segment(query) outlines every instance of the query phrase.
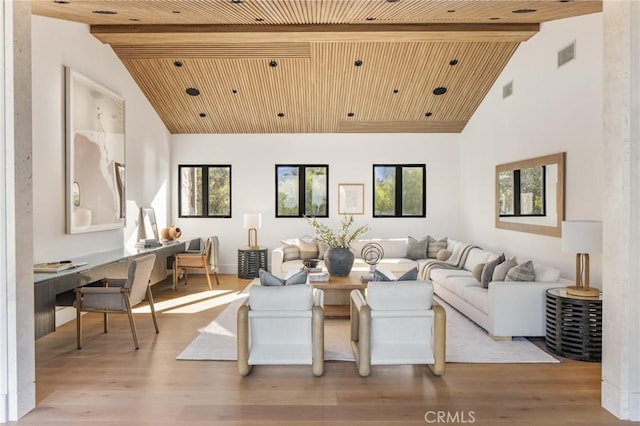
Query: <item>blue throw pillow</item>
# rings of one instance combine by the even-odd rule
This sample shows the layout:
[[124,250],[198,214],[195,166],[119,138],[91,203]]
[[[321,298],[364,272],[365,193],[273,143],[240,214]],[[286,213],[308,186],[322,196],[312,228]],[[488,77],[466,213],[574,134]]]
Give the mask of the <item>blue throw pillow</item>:
[[261,285],[266,286],[282,286],[287,285],[306,284],[307,280],[307,271],[304,269],[299,270],[288,276],[283,279],[278,277],[263,269],[259,269],[258,273]]
[[386,270],[382,269],[375,269],[373,276],[373,281],[417,281],[418,270],[416,266],[410,270],[406,272],[401,276],[397,278],[390,272]]

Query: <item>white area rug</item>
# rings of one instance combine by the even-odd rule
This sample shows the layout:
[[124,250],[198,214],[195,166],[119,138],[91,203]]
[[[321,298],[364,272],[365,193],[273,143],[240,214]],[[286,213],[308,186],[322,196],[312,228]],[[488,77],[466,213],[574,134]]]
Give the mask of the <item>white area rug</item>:
[[[445,307],[447,316],[447,330],[446,361],[456,363],[559,363],[557,359],[548,354],[529,341],[523,338],[515,338],[511,341],[495,341],[488,336],[487,332],[445,303],[439,302]],[[177,360],[237,360],[236,339],[236,315],[238,307],[245,301],[247,296],[243,296],[229,304],[214,321],[200,331],[199,335],[177,356]],[[350,346],[349,319],[325,319],[325,361],[354,361]]]

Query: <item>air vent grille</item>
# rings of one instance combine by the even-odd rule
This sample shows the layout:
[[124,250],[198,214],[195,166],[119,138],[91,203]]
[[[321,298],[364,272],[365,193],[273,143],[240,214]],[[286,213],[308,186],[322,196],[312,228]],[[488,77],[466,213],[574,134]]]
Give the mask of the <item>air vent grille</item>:
[[558,68],[567,63],[575,59],[575,49],[576,45],[575,41],[569,45],[557,52],[557,64]]
[[510,82],[504,85],[502,91],[502,95],[503,99],[504,99],[512,95],[513,93],[513,81],[510,81]]

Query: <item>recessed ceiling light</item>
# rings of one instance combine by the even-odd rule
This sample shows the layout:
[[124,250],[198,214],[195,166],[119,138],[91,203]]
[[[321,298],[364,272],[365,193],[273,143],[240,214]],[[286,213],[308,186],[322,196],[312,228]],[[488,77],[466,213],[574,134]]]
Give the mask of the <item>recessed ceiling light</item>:
[[497,17],[493,17],[489,18],[489,20],[498,20],[501,18]]
[[280,112],[276,115],[281,118],[285,117],[285,114],[282,112]]
[[453,13],[456,11],[454,10],[447,10],[447,13]]
[[199,116],[203,118],[207,116],[206,113],[202,112],[198,114],[200,115]]
[[192,96],[197,96],[201,93],[200,92],[197,88],[193,88],[191,87],[186,89],[186,93]]
[[243,0],[231,0],[231,2],[235,4],[239,4],[243,2]]
[[117,12],[116,11],[104,10],[95,10],[91,12],[95,14],[113,15],[117,14]]
[[523,14],[537,12],[537,10],[535,9],[516,9],[518,10],[513,10],[512,13],[521,14]]
[[354,63],[355,66],[358,67],[363,65],[363,61],[361,60],[356,60]]
[[140,20],[141,19],[135,18],[129,18],[130,21],[139,22]]
[[456,59],[452,59],[449,63],[450,66],[454,66],[458,64],[458,60]]
[[239,93],[238,92],[237,89],[232,89],[232,93],[235,94]]
[[269,66],[272,67],[277,67],[278,65],[277,61],[273,60],[272,59],[269,63]]
[[392,3],[398,2],[401,0],[386,0],[387,2]]
[[69,4],[69,1],[65,0],[54,0],[54,3],[61,4]]
[[399,90],[398,89],[394,89],[393,92],[395,94],[399,93]]
[[174,66],[178,67],[182,67],[183,65],[183,63],[181,61],[177,60],[173,62]]
[[264,21],[264,19],[260,17],[256,17],[255,20],[256,22],[260,22]]
[[174,14],[178,14],[182,12],[175,10],[174,10],[171,12]]
[[368,21],[372,21],[376,20],[376,18],[371,16],[369,17],[367,17],[366,20]]
[[426,114],[425,112],[425,117],[430,117],[432,116],[432,112],[427,112]]
[[355,113],[351,112],[350,112],[346,115],[349,117],[354,117]]
[[439,87],[433,90],[433,92],[434,95],[442,95],[446,93],[447,92],[447,88],[443,87]]

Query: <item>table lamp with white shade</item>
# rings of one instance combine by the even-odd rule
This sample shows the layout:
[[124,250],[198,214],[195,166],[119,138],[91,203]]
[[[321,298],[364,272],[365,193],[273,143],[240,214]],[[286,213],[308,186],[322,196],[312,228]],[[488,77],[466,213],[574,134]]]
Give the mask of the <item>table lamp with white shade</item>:
[[257,229],[261,228],[261,213],[244,213],[244,229],[248,229],[247,240],[247,248],[253,249],[257,249],[258,247]]
[[598,297],[600,291],[596,288],[590,288],[589,279],[589,254],[601,253],[602,249],[602,221],[580,220],[562,221],[562,251],[576,253],[576,285],[567,287],[566,292],[570,295],[584,297]]

